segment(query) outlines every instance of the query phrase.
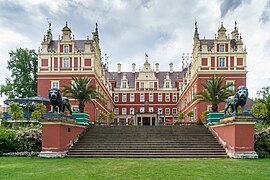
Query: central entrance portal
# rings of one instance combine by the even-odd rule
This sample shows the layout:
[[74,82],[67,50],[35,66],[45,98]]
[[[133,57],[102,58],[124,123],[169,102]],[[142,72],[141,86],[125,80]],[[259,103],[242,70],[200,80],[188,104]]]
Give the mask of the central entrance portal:
[[150,125],[150,117],[143,117],[143,125]]

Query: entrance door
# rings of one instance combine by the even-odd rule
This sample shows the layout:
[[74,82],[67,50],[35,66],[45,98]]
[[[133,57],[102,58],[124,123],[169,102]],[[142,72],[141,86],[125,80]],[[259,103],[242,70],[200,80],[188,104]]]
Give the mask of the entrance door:
[[143,117],[143,125],[150,125],[150,117]]

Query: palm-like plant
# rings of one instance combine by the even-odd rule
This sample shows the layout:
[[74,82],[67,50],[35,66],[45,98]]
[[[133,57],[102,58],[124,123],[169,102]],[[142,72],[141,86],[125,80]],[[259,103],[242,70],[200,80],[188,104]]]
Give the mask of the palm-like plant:
[[104,101],[104,97],[96,90],[96,86],[94,85],[89,85],[89,83],[91,79],[87,77],[81,78],[83,77],[80,76],[76,77],[72,77],[72,81],[69,86],[65,85],[61,87],[63,87],[63,95],[69,97],[76,99],[79,103],[79,111],[80,113],[84,112],[85,104],[85,103],[90,102],[95,106],[94,102],[92,100],[94,99],[99,100],[103,102]]
[[231,94],[233,92],[228,88],[234,85],[233,84],[225,85],[225,78],[223,77],[211,77],[211,78],[207,80],[203,83],[201,84],[204,89],[204,90],[197,93],[196,95],[196,99],[200,102],[205,102],[211,104],[212,104],[212,110],[213,112],[217,112],[218,110],[218,104],[225,101]]

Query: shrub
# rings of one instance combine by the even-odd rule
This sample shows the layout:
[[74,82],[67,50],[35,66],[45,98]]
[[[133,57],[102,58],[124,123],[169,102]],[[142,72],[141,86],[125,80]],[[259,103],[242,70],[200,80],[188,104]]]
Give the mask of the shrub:
[[1,127],[8,128],[12,127],[11,126],[11,124],[6,120],[2,120],[1,123]]
[[255,151],[259,154],[257,155],[261,158],[270,157],[270,127],[267,128],[255,133],[255,144],[254,142]]
[[12,130],[4,128],[0,128],[0,154],[8,152],[12,152],[16,150],[15,145],[16,147],[15,137],[16,139],[16,133]]
[[204,124],[201,120],[200,118],[196,123],[196,125],[204,125]]

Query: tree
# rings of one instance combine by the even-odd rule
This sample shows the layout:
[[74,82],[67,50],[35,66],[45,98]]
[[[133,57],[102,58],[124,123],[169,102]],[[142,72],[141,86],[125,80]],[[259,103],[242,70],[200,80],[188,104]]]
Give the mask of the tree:
[[260,119],[263,119],[267,117],[268,110],[265,104],[261,102],[257,102],[252,106],[251,111],[251,112],[256,118]]
[[93,104],[95,108],[95,102],[94,104],[93,99],[100,100],[98,101],[104,102],[104,97],[96,90],[96,86],[94,85],[88,85],[90,81],[90,78],[86,77],[83,78],[80,76],[76,77],[72,77],[72,81],[69,86],[65,85],[63,87],[63,95],[69,97],[76,99],[79,103],[79,112],[82,113],[84,112],[85,104],[87,102],[89,102]]
[[266,87],[264,87],[259,91],[257,92],[258,98],[255,99],[255,103],[252,107],[251,111],[256,118],[259,118],[264,120],[268,120],[270,123],[270,86]]
[[181,112],[178,114],[178,119],[181,120],[185,119],[184,118],[184,114],[185,113]]
[[37,94],[37,72],[38,60],[37,55],[34,50],[28,50],[27,48],[25,49],[19,48],[21,49],[16,49],[16,52],[12,51],[9,53],[10,57],[7,68],[11,73],[11,78],[6,78],[6,85],[1,85],[0,89],[0,93],[2,93],[9,97],[7,98],[22,97],[27,97],[36,96]]
[[42,116],[43,112],[44,114],[46,110],[46,106],[44,104],[40,103],[36,103],[35,105],[35,109],[32,113],[31,115],[32,117],[33,118],[37,120],[40,120]]
[[109,112],[107,116],[110,120],[114,120],[115,116],[115,114],[113,112],[110,112],[110,114]]
[[211,78],[205,81],[201,85],[204,89],[204,90],[197,93],[196,96],[196,100],[197,98],[199,102],[203,102],[210,103],[212,106],[212,111],[214,112],[218,112],[218,104],[225,101],[231,94],[233,92],[227,88],[232,87],[232,84],[227,85],[223,85],[225,84],[225,78],[223,77],[211,77]]
[[9,104],[8,110],[12,117],[12,119],[16,120],[24,117],[23,112],[23,108],[21,107],[19,107],[19,103],[17,103],[13,102]]
[[106,116],[103,112],[101,112],[98,117],[98,119],[100,123],[105,120]]

